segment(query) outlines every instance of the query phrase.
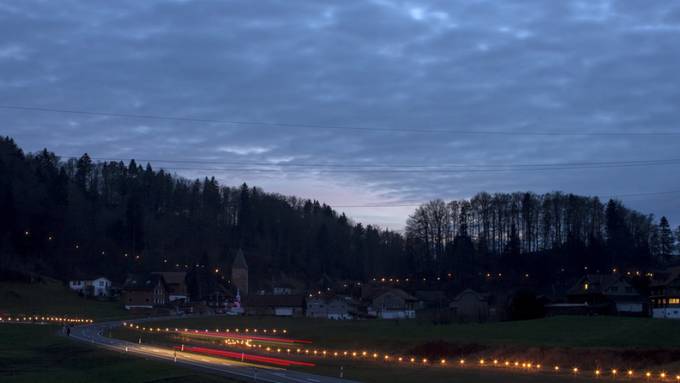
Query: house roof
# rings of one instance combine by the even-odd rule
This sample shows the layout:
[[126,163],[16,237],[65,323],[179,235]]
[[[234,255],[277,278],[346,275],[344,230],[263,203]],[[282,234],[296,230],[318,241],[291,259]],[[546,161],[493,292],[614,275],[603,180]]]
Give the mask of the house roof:
[[[624,280],[622,276],[615,274],[589,274],[580,278],[567,292],[568,295],[597,294],[605,294],[610,287],[618,283],[622,283],[631,286],[628,282]],[[584,287],[587,282],[588,284],[587,292]]]
[[158,275],[162,275],[164,279],[167,284],[185,284],[186,282],[186,272],[154,272],[151,274]]
[[239,249],[235,257],[232,265],[232,269],[248,269],[248,265],[247,265],[243,251]]
[[[664,278],[655,281],[650,285],[653,287],[664,286],[669,284],[679,278],[680,278],[680,267],[674,267],[670,268],[663,273]],[[656,274],[661,274],[660,272]]]
[[344,295],[337,295],[333,293],[325,293],[320,295],[313,295],[307,298],[307,302],[308,301],[320,300],[327,304],[333,301],[339,301],[344,302],[350,304],[357,304],[352,297]]
[[124,284],[122,289],[129,290],[152,290],[160,281],[165,287],[165,282],[162,275],[146,273],[144,274],[133,274],[129,275]]
[[385,294],[390,293],[394,294],[406,301],[415,301],[419,300],[415,297],[400,289],[394,288],[385,288],[381,289],[378,289],[371,292],[369,299],[373,300]]
[[304,297],[301,295],[249,295],[244,298],[243,306],[250,307],[302,307],[304,304]]

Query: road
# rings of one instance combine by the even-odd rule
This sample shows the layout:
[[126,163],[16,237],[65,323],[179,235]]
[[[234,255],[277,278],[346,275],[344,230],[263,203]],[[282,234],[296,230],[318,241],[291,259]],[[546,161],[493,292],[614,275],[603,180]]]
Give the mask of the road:
[[[354,381],[311,374],[279,368],[189,353],[176,352],[172,349],[130,342],[106,337],[102,335],[105,330],[122,325],[122,322],[115,322],[97,323],[72,327],[71,332],[71,337],[77,340],[115,351],[150,359],[154,359],[185,366],[241,380],[253,382],[284,383],[359,383]],[[128,323],[135,322],[127,320]]]

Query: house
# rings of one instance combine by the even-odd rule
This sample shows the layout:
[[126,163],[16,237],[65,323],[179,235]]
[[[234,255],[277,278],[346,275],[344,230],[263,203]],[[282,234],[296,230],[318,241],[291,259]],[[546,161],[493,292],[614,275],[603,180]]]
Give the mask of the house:
[[243,304],[245,315],[259,315],[292,316],[299,317],[303,315],[304,309],[304,297],[301,295],[256,295],[243,296]]
[[226,309],[229,304],[229,302],[234,300],[235,296],[225,287],[219,284],[214,284],[204,297],[204,300],[207,306],[214,309],[222,310]]
[[248,268],[243,252],[240,248],[236,255],[232,264],[231,277],[231,282],[234,287],[238,289],[239,294],[242,296],[247,296],[249,291]]
[[487,294],[483,294],[470,289],[466,289],[457,295],[452,301],[449,306],[452,312],[452,316],[458,320],[464,322],[484,322],[488,320],[490,316],[489,297]]
[[164,305],[168,303],[168,299],[167,286],[162,275],[156,274],[133,274],[128,277],[125,282],[123,288],[123,302],[127,310],[136,309],[151,309],[155,307]]
[[280,273],[280,274],[272,278],[270,285],[266,287],[268,287],[268,291],[271,291],[275,295],[297,295],[304,294],[307,288],[307,282],[305,278],[300,278],[283,274],[284,273]]
[[285,282],[277,282],[272,284],[272,291],[274,295],[292,295],[294,291],[294,287],[292,284]]
[[650,287],[650,294],[651,312],[653,318],[680,319],[680,267],[676,267],[668,270],[667,272],[656,274],[660,274],[661,278],[654,281]]
[[356,315],[356,304],[351,298],[346,296],[325,295],[311,296],[306,299],[306,316],[310,318],[319,318],[341,320],[353,319]]
[[573,304],[586,304],[596,313],[604,314],[611,313],[615,313],[623,315],[644,315],[646,311],[645,308],[645,300],[641,294],[622,276],[618,274],[588,274],[579,279],[567,292],[567,300]]
[[411,295],[400,289],[392,288],[380,289],[375,290],[370,294],[369,299],[370,303],[367,309],[368,315],[382,319],[412,319],[416,317],[415,311],[418,300]]
[[73,279],[69,281],[69,288],[72,290],[77,291],[87,296],[103,297],[110,296],[112,283],[108,278],[101,276],[94,278],[83,278]]
[[152,275],[161,275],[165,281],[167,290],[168,298],[168,302],[179,301],[189,302],[189,298],[186,278],[187,272],[153,272]]

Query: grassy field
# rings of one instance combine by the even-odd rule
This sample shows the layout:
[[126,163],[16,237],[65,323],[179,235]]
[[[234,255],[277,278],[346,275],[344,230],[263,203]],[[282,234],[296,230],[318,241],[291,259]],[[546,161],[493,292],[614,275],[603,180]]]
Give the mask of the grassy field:
[[59,327],[15,324],[0,325],[0,380],[4,383],[32,383],[37,382],[66,383],[91,382],[130,382],[139,383],[152,382],[225,383],[234,381],[224,378],[206,375],[195,371],[160,362],[146,360],[86,346],[66,338],[54,335]]
[[[229,379],[201,373],[166,363],[146,360],[113,352],[89,347],[55,335],[56,326],[43,326],[12,324],[0,325],[0,381],[10,383],[24,383],[43,382],[66,383],[94,382],[109,383],[127,382],[134,383],[175,383],[234,383]],[[342,364],[345,378],[368,382],[410,383],[421,380],[431,383],[476,383],[480,382],[499,383],[505,382],[514,383],[561,383],[575,380],[568,377],[558,377],[542,374],[524,374],[517,376],[486,371],[468,370],[450,370],[426,368],[408,368],[392,369],[366,363],[357,364],[350,366],[333,361],[319,363],[314,369],[303,369],[302,371],[333,376],[338,376]],[[584,382],[588,379],[578,379]]]
[[318,363],[317,366],[303,371],[324,375],[338,377],[342,365],[344,378],[369,383],[411,383],[416,382],[439,383],[477,383],[481,382],[488,383],[543,383],[594,382],[595,380],[582,376],[577,379],[573,376],[556,375],[548,373],[525,373],[515,374],[499,371],[471,369],[417,367],[410,367],[390,368],[383,365],[366,363],[351,364],[327,361]]
[[0,313],[19,314],[39,314],[80,316],[95,319],[121,318],[129,315],[118,302],[101,302],[96,300],[86,299],[79,296],[74,292],[70,290],[60,282],[46,278],[43,282],[29,284],[25,283],[0,282]]
[[583,317],[565,316],[526,321],[502,322],[479,324],[455,324],[438,326],[414,321],[334,321],[299,318],[251,317],[211,317],[158,322],[161,327],[188,327],[202,329],[238,327],[288,329],[290,336],[308,339],[322,345],[340,345],[347,348],[361,348],[369,345],[379,349],[402,348],[425,342],[440,341],[456,343],[471,343],[487,345],[502,345],[555,347],[650,348],[680,348],[680,321],[644,318],[600,317]]
[[[291,337],[313,340],[315,347],[333,350],[368,350],[403,355],[431,342],[466,345],[485,345],[481,350],[461,346],[455,360],[462,355],[474,360],[480,356],[539,361],[547,367],[541,372],[504,372],[492,368],[418,367],[352,360],[334,360],[330,358],[311,358],[318,365],[306,371],[337,377],[343,365],[345,378],[369,382],[406,383],[421,379],[428,382],[558,382],[574,381],[575,377],[570,375],[550,373],[552,366],[559,365],[568,370],[575,365],[588,373],[579,374],[578,381],[591,381],[595,367],[609,372],[612,368],[641,370],[680,372],[680,322],[637,318],[603,317],[556,317],[529,321],[480,324],[456,324],[444,326],[435,326],[414,321],[389,322],[385,321],[359,321],[355,322],[314,320],[301,318],[247,317],[207,317],[201,318],[168,320],[148,325],[163,327],[185,327],[197,329],[234,328],[287,329]],[[141,333],[145,342],[171,344],[189,341],[157,333]],[[125,329],[119,329],[113,332],[114,337],[137,340],[141,332]]]

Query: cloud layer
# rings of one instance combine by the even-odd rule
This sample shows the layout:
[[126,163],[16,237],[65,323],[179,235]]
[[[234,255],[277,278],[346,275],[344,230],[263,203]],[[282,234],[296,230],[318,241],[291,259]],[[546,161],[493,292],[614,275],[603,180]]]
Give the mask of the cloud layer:
[[[366,166],[441,166],[447,163],[482,167],[515,164],[640,160],[678,158],[679,136],[586,136],[525,134],[532,132],[666,132],[678,130],[680,89],[677,85],[680,56],[680,5],[667,1],[483,1],[236,1],[226,2],[152,1],[68,2],[8,1],[0,3],[0,104],[228,121],[278,123],[269,125],[125,118],[0,109],[1,133],[13,136],[29,151],[47,147],[63,155],[78,155],[86,151],[95,157],[201,161],[193,164],[151,161],[189,177],[215,174],[225,184],[251,183],[273,191],[312,197],[340,206],[468,197],[479,191],[554,190],[604,196],[680,189],[679,165],[540,171],[414,172],[376,171]],[[400,229],[411,207],[342,208],[358,220]],[[680,219],[680,194],[623,198],[630,206],[658,215],[667,214],[676,225]],[[494,131],[507,134],[417,133],[412,130]],[[301,163],[333,165],[310,168],[284,165]],[[340,126],[394,131],[327,129]],[[254,172],[248,162],[259,163]]]

